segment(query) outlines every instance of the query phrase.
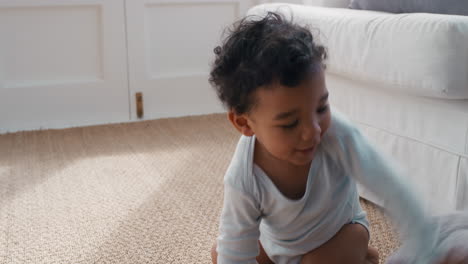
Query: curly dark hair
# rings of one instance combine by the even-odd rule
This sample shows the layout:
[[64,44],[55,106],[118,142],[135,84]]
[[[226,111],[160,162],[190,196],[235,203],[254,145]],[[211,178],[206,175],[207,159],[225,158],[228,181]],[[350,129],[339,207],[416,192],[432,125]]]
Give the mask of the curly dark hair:
[[309,29],[287,20],[280,14],[273,12],[268,12],[265,16],[255,20],[252,16],[246,17],[235,23],[221,46],[217,46],[214,50],[216,57],[210,73],[209,81],[216,90],[218,96],[227,108],[238,114],[248,113],[256,102],[251,94],[261,86],[266,88],[274,82],[279,82],[282,86],[293,87],[299,85],[305,78],[308,72],[313,69],[325,68],[325,61],[328,56],[324,47],[315,43],[312,35]]

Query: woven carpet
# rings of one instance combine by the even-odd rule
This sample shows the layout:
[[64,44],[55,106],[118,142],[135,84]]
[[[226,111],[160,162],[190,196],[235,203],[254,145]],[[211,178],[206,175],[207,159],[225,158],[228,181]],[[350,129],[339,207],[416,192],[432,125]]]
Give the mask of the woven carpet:
[[[223,176],[234,150],[239,135],[226,120],[225,116],[220,114],[120,124],[66,129],[16,133],[0,135],[0,263],[203,263],[210,263],[210,249],[217,235],[219,218],[223,197]],[[372,225],[372,245],[378,248],[383,260],[398,246],[397,236],[392,230],[389,222],[379,209],[369,202],[362,201]]]

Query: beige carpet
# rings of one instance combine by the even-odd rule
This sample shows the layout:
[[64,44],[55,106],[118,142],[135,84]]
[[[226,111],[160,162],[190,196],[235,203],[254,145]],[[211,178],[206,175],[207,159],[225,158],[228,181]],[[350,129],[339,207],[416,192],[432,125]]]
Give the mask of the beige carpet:
[[[0,135],[0,263],[210,263],[209,251],[217,235],[218,222],[223,196],[222,180],[239,135],[227,122],[224,115],[204,116],[141,122],[137,123]],[[377,247],[384,259],[397,245],[397,239],[388,222],[379,210],[369,203],[363,202],[372,224],[372,244]]]

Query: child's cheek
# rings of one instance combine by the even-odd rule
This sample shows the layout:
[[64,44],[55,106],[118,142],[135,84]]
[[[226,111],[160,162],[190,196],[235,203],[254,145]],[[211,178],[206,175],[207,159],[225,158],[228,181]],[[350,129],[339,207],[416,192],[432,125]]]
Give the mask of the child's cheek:
[[275,152],[277,156],[282,156],[280,157],[285,158],[285,156],[289,154],[290,150],[289,151],[290,148],[288,140],[288,138],[283,136],[279,136],[281,137],[276,137],[270,141],[274,147],[274,152]]

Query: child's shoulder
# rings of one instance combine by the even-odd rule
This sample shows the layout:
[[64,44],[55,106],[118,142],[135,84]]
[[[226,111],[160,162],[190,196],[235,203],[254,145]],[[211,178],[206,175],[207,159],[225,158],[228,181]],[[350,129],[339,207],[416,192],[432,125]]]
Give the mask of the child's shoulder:
[[255,142],[255,136],[249,137],[245,136],[241,136],[238,142],[236,149],[232,158],[229,166],[224,177],[224,185],[228,184],[230,187],[242,192],[251,193],[255,192],[254,188],[257,186],[253,172],[253,154]]

